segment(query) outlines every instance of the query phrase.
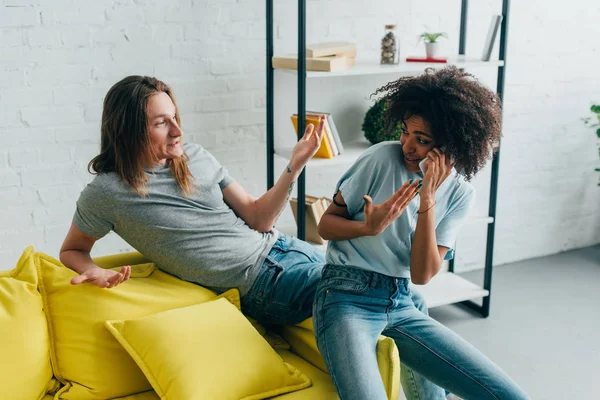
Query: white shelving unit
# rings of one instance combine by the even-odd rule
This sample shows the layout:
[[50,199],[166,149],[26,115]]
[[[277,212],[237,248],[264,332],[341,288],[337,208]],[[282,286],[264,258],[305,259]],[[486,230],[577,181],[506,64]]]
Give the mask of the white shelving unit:
[[[299,75],[297,70],[271,69],[271,59],[273,55],[273,0],[267,0],[267,21],[267,187],[272,187],[275,175],[275,160],[286,162],[290,157],[297,138],[289,118],[294,112],[303,115],[304,111],[329,112],[333,116],[345,150],[342,154],[330,159],[312,159],[307,166],[307,171],[319,171],[320,179],[326,179],[325,170],[329,168],[339,169],[350,166],[369,145],[365,140],[360,129],[366,111],[374,102],[369,96],[378,88],[399,77],[421,74],[426,68],[441,68],[451,65],[470,71],[485,68],[497,69],[497,91],[502,98],[504,87],[505,67],[509,5],[509,0],[502,0],[503,20],[500,35],[500,47],[497,60],[485,61],[460,55],[448,59],[448,63],[426,63],[402,62],[397,65],[381,65],[374,60],[358,60],[354,66],[346,70],[333,72],[304,71]],[[424,295],[430,308],[460,302],[487,318],[489,313],[496,205],[496,197],[499,162],[497,153],[491,165],[490,190],[488,215],[474,215],[468,218],[467,224],[482,224],[487,226],[486,255],[484,281],[482,287],[453,273],[453,263],[444,262],[441,272],[426,285],[417,288]],[[306,31],[305,0],[298,0],[299,9],[298,22],[298,55],[304,57]],[[462,0],[460,11],[461,19],[459,49],[458,53],[465,54],[468,0]],[[284,233],[295,234],[297,226],[283,224],[275,227]],[[298,183],[298,198],[305,196],[306,184],[304,175]],[[298,210],[302,216],[304,202],[300,200]],[[475,303],[474,299],[483,299],[482,305]],[[335,183],[336,177],[331,178],[331,188]],[[319,245],[324,251],[327,245]]]

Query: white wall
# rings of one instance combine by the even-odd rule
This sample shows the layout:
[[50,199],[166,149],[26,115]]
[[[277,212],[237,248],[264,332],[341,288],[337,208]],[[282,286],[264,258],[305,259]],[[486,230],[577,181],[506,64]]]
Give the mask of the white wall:
[[[29,244],[56,257],[69,225],[78,193],[91,178],[85,167],[98,150],[102,98],[111,85],[128,74],[152,74],[171,84],[177,97],[187,138],[206,146],[252,194],[259,195],[265,190],[264,1],[254,0],[78,0],[0,0],[0,197],[4,203],[0,215],[0,268],[11,268],[24,248]],[[575,0],[558,7],[541,1],[512,2],[505,100],[505,134],[502,148],[495,259],[498,264],[600,243],[600,193],[593,168],[598,164],[593,131],[581,122],[592,101],[600,101],[598,25],[600,10],[592,0]],[[402,57],[421,52],[415,37],[427,27],[448,32],[445,51],[452,54],[457,48],[460,0],[410,1],[375,0],[368,3],[361,0],[308,0],[308,42],[343,39],[357,42],[360,56],[376,58],[384,24],[398,23]],[[479,57],[491,13],[500,11],[501,1],[470,2],[468,54]],[[276,53],[295,52],[296,8],[294,0],[276,0]],[[483,254],[482,228],[466,227],[459,245],[459,263],[468,269],[480,267]],[[130,249],[120,238],[110,236],[98,242],[94,254],[107,254]],[[495,77],[488,71],[474,71],[493,86]],[[481,207],[485,208],[486,190],[480,190]],[[332,188],[336,178],[327,177]]]

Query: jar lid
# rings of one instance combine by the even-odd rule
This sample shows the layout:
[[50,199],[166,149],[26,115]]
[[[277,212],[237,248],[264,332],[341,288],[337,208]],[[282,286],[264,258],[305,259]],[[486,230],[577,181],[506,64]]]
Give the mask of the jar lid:
[[395,29],[396,27],[396,25],[385,25],[385,29]]

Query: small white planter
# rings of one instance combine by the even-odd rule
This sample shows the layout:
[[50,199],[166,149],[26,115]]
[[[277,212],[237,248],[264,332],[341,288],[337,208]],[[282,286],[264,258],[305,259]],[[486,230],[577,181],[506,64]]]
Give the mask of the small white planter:
[[433,42],[435,43],[425,43],[426,50],[426,54],[427,58],[435,58],[439,56],[440,52],[440,47],[438,42]]

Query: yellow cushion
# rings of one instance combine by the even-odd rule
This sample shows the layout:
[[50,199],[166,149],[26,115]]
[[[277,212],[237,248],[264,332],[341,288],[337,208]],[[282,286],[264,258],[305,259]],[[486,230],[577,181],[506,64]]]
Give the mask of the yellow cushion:
[[310,380],[293,366],[286,364],[252,326],[236,307],[223,298],[206,303],[162,312],[148,317],[132,320],[107,321],[106,326],[138,364],[162,400],[202,399],[237,400],[264,399],[310,386]]
[[112,289],[102,289],[90,284],[71,285],[70,281],[76,274],[53,258],[41,253],[36,253],[36,261],[40,275],[39,284],[43,299],[51,338],[51,353],[54,375],[67,385],[59,392],[58,398],[79,400],[94,399],[111,399],[150,390],[151,385],[131,358],[104,326],[105,321],[111,319],[128,319],[144,317],[158,312],[211,300],[216,297],[213,292],[194,284],[186,282],[160,271],[152,264],[132,265],[131,279]]
[[43,398],[47,392],[54,386],[50,361],[50,341],[41,296],[37,289],[37,278],[34,260],[34,251],[32,247],[28,247],[21,256],[14,270],[3,272],[0,277],[0,398],[15,400],[35,400]]

